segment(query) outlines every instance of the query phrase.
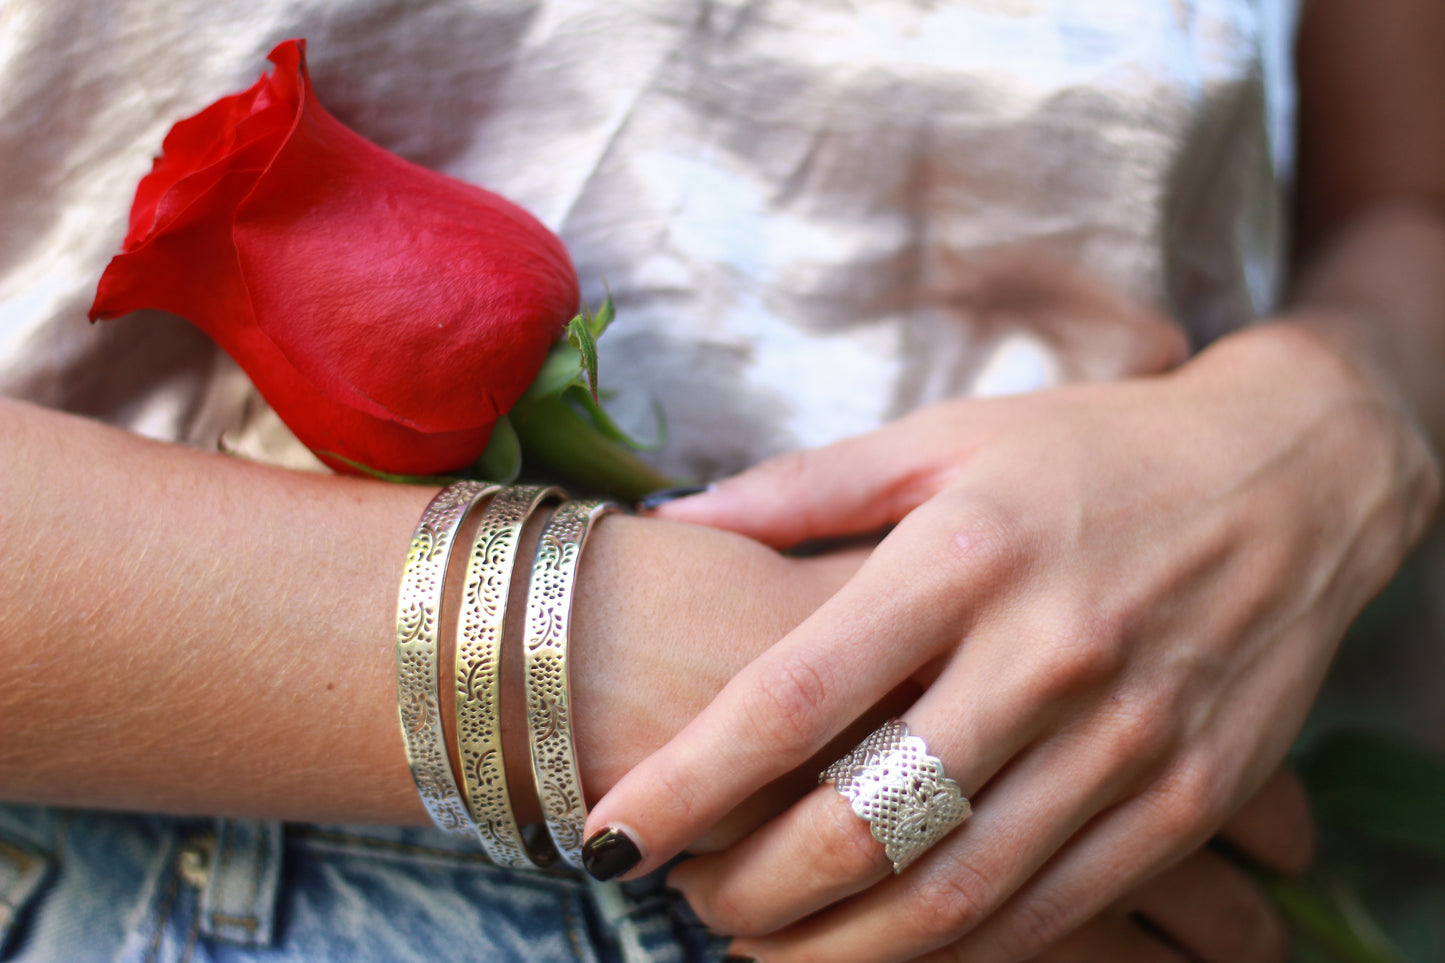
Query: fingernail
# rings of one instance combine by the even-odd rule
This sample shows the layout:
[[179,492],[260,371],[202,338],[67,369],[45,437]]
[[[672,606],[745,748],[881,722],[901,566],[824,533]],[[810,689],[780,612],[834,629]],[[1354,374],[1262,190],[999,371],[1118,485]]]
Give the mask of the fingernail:
[[641,854],[636,844],[623,832],[615,828],[608,828],[597,833],[583,845],[582,854],[584,867],[589,874],[599,880],[608,880],[627,872],[639,864],[641,860]]
[[730,955],[724,958],[723,963],[762,963],[757,957],[736,955]]
[[652,511],[672,501],[706,492],[709,486],[703,485],[690,485],[659,490],[644,495],[637,503],[638,509],[645,511]]

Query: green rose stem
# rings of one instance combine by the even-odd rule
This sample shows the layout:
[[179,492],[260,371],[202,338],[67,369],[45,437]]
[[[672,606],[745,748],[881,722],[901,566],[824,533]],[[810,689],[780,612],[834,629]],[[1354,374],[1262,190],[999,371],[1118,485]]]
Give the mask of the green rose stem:
[[1341,963],[1403,963],[1402,958],[1375,929],[1372,923],[1349,905],[1342,905],[1342,893],[1328,892],[1317,880],[1297,881],[1256,869],[1256,877],[1296,933],[1304,936],[1320,950]]
[[650,492],[679,485],[679,481],[664,474],[606,435],[562,396],[545,396],[525,400],[513,409],[509,417],[524,453],[544,463],[549,467],[594,490],[632,501]]

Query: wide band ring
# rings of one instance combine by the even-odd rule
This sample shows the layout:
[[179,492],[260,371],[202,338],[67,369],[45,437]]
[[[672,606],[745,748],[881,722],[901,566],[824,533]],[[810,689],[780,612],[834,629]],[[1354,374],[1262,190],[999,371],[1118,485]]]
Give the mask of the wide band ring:
[[820,774],[819,783],[832,782],[839,793],[848,798],[854,812],[869,824],[871,834],[884,847],[895,873],[899,873],[971,815],[971,806],[958,784],[944,774],[942,761],[929,753],[922,738],[910,734],[906,723],[893,718]]

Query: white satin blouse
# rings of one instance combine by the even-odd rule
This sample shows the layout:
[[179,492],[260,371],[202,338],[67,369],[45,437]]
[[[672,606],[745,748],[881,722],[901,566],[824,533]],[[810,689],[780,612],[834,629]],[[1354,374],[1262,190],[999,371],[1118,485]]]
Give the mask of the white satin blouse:
[[84,319],[101,270],[120,244],[133,191],[172,122],[253,81],[273,43],[304,35],[321,102],[364,135],[410,159],[511,196],[562,234],[593,303],[610,286],[620,319],[602,343],[602,377],[623,416],[646,434],[653,399],[667,412],[668,442],[655,457],[666,469],[707,478],[773,453],[864,431],[919,405],[956,394],[1002,394],[1154,367],[1270,309],[1280,285],[1281,179],[1288,162],[1288,87],[1282,80],[1290,11],[1245,0],[615,0],[181,0],[133,5],[100,0],[2,0],[0,29],[0,392],[99,417],[148,435],[212,447],[222,432],[302,464],[236,368],[183,322],[150,313],[92,326]]

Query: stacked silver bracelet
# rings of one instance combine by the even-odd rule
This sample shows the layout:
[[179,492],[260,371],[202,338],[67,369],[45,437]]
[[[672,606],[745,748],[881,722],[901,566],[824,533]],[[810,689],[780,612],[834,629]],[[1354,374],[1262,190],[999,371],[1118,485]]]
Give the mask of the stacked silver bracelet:
[[528,594],[524,649],[528,728],[533,772],[541,810],[558,853],[568,865],[581,869],[584,826],[587,812],[576,758],[567,663],[574,586],[581,553],[595,520],[617,508],[605,502],[577,501],[564,503],[550,519],[540,537]]
[[522,869],[532,865],[514,814],[503,758],[499,704],[502,643],[514,565],[523,529],[531,515],[546,502],[562,496],[560,489],[523,486],[505,489],[493,498],[480,522],[474,539],[463,588],[463,606],[458,622],[454,663],[456,736],[462,780],[479,839],[490,858],[499,865]]
[[455,537],[466,515],[482,498],[499,490],[497,486],[467,481],[450,485],[435,496],[425,510],[411,541],[402,577],[397,611],[395,648],[398,708],[407,760],[420,797],[434,823],[445,832],[465,836],[475,831],[473,820],[457,788],[444,738],[437,683],[440,622],[446,575]]
[[[535,486],[496,486],[467,481],[447,486],[429,503],[414,534],[403,573],[397,613],[396,650],[398,707],[407,759],[420,796],[435,825],[450,834],[475,835],[493,862],[513,868],[549,865],[552,853],[527,846],[515,815],[503,757],[501,722],[501,669],[510,595],[523,530],[534,513],[550,502],[562,502],[542,530],[529,573],[523,652],[529,742],[536,790],[554,848],[569,865],[580,868],[581,837],[586,811],[573,738],[567,656],[574,587],[582,550],[596,519],[619,508],[607,502],[569,501],[560,489]],[[466,567],[451,670],[456,709],[451,734],[459,772],[454,774],[438,699],[442,605],[453,543],[467,516],[490,495],[491,500],[478,522]]]

